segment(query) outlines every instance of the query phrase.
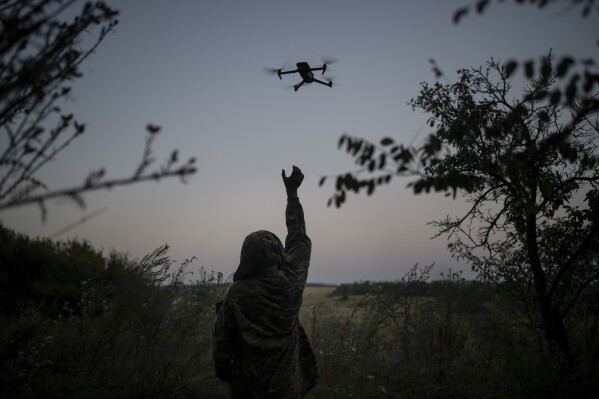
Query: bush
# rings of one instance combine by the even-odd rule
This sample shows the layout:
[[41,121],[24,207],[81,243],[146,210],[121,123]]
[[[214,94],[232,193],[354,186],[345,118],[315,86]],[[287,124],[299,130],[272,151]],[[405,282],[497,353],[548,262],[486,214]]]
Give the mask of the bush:
[[80,241],[54,242],[48,239],[33,239],[10,230],[0,225],[0,314],[15,314],[30,306],[41,306],[46,313],[57,317],[66,301],[73,306],[78,300],[81,294],[81,282],[89,280],[98,283],[106,278],[105,260],[100,252],[92,248],[89,243]]
[[[349,317],[335,317],[334,309],[324,306],[313,310],[302,322],[311,331],[322,380],[307,397],[312,398],[477,398],[498,398],[513,397],[542,398],[555,396],[554,386],[555,380],[546,366],[549,361],[542,331],[532,324],[520,304],[495,292],[493,288],[483,283],[464,281],[459,274],[451,273],[442,280],[426,284],[426,295],[422,295],[420,287],[428,277],[430,269],[414,267],[402,280],[394,284],[370,284],[372,288]],[[563,397],[597,397],[598,389],[594,383],[599,377],[597,335],[597,313],[592,317],[590,309],[580,323],[594,324],[595,328],[580,328],[587,333],[579,338],[586,341],[580,360],[578,378],[564,393]]]
[[[27,291],[7,297],[18,303],[18,311],[4,311],[0,317],[3,328],[0,334],[0,383],[4,397],[90,398],[101,397],[213,397],[221,392],[224,398],[223,385],[213,376],[210,352],[210,332],[214,318],[214,305],[227,289],[221,275],[201,270],[198,281],[192,286],[182,285],[190,260],[178,266],[167,256],[168,246],[164,245],[140,261],[131,260],[127,255],[113,253],[105,258],[88,244],[79,242],[55,243],[45,240],[29,240],[3,229],[3,235],[12,237],[12,241],[4,240],[2,257],[3,285],[19,277]],[[16,272],[18,264],[27,269],[21,274]],[[53,311],[61,303],[60,312]],[[59,268],[71,271],[71,276]]]

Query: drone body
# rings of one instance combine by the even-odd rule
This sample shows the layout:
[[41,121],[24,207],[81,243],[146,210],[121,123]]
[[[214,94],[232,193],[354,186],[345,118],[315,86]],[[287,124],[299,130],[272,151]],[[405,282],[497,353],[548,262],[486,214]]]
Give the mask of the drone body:
[[302,79],[301,82],[293,86],[296,92],[304,83],[311,83],[316,82],[326,86],[332,87],[333,82],[329,78],[327,82],[318,79],[314,77],[313,71],[322,71],[322,76],[327,69],[327,65],[326,61],[321,67],[314,68],[310,67],[309,62],[297,62],[296,65],[297,70],[283,71],[282,69],[266,70],[270,72],[276,73],[280,80],[282,79],[281,75],[296,73],[299,73]]

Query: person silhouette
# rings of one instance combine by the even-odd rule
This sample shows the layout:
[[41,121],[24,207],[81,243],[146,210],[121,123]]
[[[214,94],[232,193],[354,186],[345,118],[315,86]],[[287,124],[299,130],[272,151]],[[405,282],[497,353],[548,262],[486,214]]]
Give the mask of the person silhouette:
[[253,232],[246,237],[242,246],[239,265],[233,277],[233,282],[222,302],[217,305],[217,314],[212,336],[212,352],[216,377],[229,384],[231,397],[235,399],[265,398],[288,399],[302,398],[319,380],[319,372],[314,353],[306,334],[298,318],[309,267],[311,252],[311,239],[306,235],[304,215],[297,193],[304,178],[303,172],[294,165],[291,175],[287,177],[283,169],[282,176],[287,193],[286,218],[287,234],[284,247],[275,234],[264,230]]

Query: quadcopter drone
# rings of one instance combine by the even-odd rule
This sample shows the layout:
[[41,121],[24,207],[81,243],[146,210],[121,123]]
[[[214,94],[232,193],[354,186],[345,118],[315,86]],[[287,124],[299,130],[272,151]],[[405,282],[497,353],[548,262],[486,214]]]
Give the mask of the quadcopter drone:
[[299,73],[302,78],[301,82],[293,86],[295,92],[305,83],[309,83],[316,82],[332,88],[333,82],[331,78],[325,78],[329,81],[327,82],[318,79],[314,77],[313,71],[322,71],[321,75],[323,75],[327,69],[327,65],[337,61],[335,60],[329,60],[328,62],[323,60],[323,66],[315,68],[310,67],[309,62],[300,62],[296,63],[297,69],[289,71],[284,71],[281,69],[264,69],[268,73],[276,74],[282,81],[282,75],[294,73]]

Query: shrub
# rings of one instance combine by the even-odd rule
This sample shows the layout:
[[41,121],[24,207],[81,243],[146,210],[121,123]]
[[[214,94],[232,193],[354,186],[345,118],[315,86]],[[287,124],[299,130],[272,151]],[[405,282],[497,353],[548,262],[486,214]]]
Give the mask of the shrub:
[[[47,240],[30,240],[12,233],[13,242],[3,241],[3,277],[14,275],[15,265],[25,265],[27,273],[20,275],[29,290],[18,296],[19,312],[3,312],[0,318],[3,328],[0,334],[0,384],[4,397],[87,397],[210,397],[224,393],[224,388],[213,375],[210,354],[210,331],[214,317],[214,304],[224,292],[225,284],[221,275],[200,270],[199,280],[192,287],[183,284],[190,261],[177,265],[167,256],[168,246],[164,245],[138,262],[122,254],[113,253],[105,257],[84,242],[54,243]],[[61,265],[75,273],[71,277],[57,270]],[[51,304],[63,304],[59,312],[48,311]],[[53,290],[40,290],[45,286],[52,286]]]

